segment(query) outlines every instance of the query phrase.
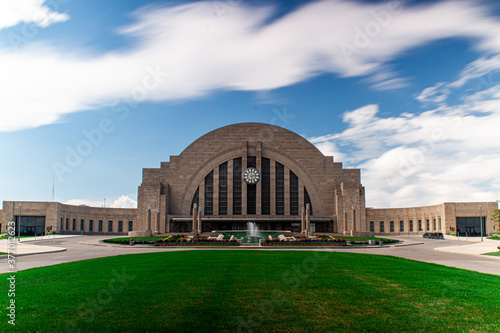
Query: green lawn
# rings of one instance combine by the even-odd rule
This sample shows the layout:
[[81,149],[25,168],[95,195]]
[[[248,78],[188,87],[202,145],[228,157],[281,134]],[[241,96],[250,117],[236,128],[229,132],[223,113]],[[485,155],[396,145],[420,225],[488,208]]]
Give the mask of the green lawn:
[[500,256],[500,251],[495,252],[485,253],[483,255],[498,256]]
[[[141,254],[104,258],[20,271],[16,275],[16,289],[17,323],[15,327],[8,326],[4,314],[0,324],[0,332],[238,332],[249,332],[496,332],[500,331],[500,276],[490,275],[392,257],[356,254],[298,251],[227,251],[207,250]],[[7,292],[1,292],[0,297],[2,304],[6,304]],[[5,281],[5,273],[0,278]]]

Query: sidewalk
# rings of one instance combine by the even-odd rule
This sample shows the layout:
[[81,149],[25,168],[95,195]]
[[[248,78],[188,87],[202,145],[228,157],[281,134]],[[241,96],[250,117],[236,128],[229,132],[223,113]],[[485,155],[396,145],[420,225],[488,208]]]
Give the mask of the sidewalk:
[[464,238],[464,245],[435,248],[434,250],[440,252],[453,253],[457,254],[480,255],[486,253],[493,252],[497,252],[500,250],[496,247],[500,245],[500,241],[496,240],[492,240],[484,238],[483,242],[480,241],[480,238],[471,240],[470,237],[467,243]]
[[[9,253],[9,245],[10,243],[10,254],[15,257],[24,255],[46,253],[66,251],[66,248],[54,246],[36,245],[35,243],[42,240],[46,242],[54,239],[53,235],[49,236],[37,237],[37,239],[33,238],[21,238],[21,242],[18,242],[17,237],[14,242],[9,243],[9,239],[0,240],[0,252]],[[55,240],[59,238],[74,237],[73,235],[56,235]],[[0,255],[0,258],[7,256],[8,255]]]

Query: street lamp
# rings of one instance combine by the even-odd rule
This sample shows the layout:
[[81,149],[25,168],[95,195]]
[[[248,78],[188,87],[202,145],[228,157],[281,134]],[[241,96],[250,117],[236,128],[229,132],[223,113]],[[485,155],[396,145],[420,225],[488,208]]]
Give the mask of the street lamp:
[[482,204],[479,204],[480,210],[481,211],[480,216],[480,222],[481,238],[481,242],[483,242],[483,228],[482,213]]
[[19,216],[18,231],[18,242],[20,242],[20,236],[21,220],[21,214],[22,202],[20,202],[19,205]]

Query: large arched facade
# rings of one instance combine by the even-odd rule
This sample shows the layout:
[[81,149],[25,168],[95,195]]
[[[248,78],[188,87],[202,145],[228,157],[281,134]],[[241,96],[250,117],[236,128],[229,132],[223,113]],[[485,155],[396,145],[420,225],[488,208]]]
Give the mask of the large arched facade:
[[[178,232],[192,232],[196,226],[193,219],[202,221],[198,227],[200,232],[210,232],[216,230],[245,230],[247,222],[256,222],[263,230],[287,230],[303,233],[307,217],[309,231],[330,233],[348,230],[361,231],[366,229],[364,190],[360,182],[360,173],[358,169],[343,169],[341,163],[334,163],[332,157],[325,156],[307,140],[288,130],[272,125],[256,123],[244,123],[222,127],[201,137],[190,145],[178,156],[171,156],[169,162],[163,162],[159,169],[143,169],[143,182],[139,188],[138,203],[138,224],[153,233]],[[245,179],[245,170],[255,179]]]

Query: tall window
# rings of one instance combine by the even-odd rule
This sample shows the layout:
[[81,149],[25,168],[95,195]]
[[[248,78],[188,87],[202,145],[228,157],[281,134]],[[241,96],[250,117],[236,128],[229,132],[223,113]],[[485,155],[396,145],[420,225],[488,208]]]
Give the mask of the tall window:
[[[256,214],[256,185],[247,184],[247,214]],[[256,157],[254,156],[248,156],[247,159],[247,167],[256,167]]]
[[103,231],[103,222],[104,221],[100,220],[98,222],[98,231],[101,232]]
[[262,169],[261,174],[262,172],[261,187],[261,203],[262,215],[270,215],[270,160],[266,158],[262,158]]
[[380,221],[380,232],[385,232],[385,228],[384,221]]
[[404,224],[404,220],[402,221],[400,221],[400,232],[404,232],[405,229]]
[[375,221],[370,221],[370,232],[374,232],[375,231],[374,222]]
[[89,220],[89,232],[92,232],[93,230],[93,220]]
[[108,232],[112,232],[113,230],[113,222],[114,221],[110,220],[108,222]]
[[282,163],[276,162],[276,196],[275,194],[276,200],[276,215],[284,215],[284,167]]
[[394,232],[395,230],[394,225],[394,221],[390,221],[390,232]]
[[412,232],[414,231],[413,222],[413,220],[410,220],[409,223],[409,231]]
[[205,178],[204,200],[204,215],[213,215],[213,171],[211,171]]
[[228,166],[227,161],[219,166],[219,190],[218,188],[219,194],[219,215],[227,215],[227,168]]
[[308,207],[307,206],[309,203],[310,211],[310,215],[313,215],[313,209],[311,201],[308,193],[305,187],[304,188],[304,207]]
[[123,232],[123,221],[118,221],[118,232]]
[[65,230],[69,230],[69,218],[66,218],[65,225],[66,223],[65,227]]
[[[198,208],[199,206],[199,186],[196,190],[196,191],[191,204],[190,214],[194,214],[193,213],[194,204],[196,204]],[[197,214],[197,212],[194,213]]]
[[233,160],[233,215],[240,215],[242,212],[242,208],[241,204],[242,198],[242,158],[237,158]]
[[133,221],[128,221],[128,231],[133,231]]
[[75,231],[76,229],[76,219],[73,219],[72,222],[72,230]]
[[80,224],[80,230],[83,231],[84,229],[84,219],[81,219]]
[[290,215],[299,215],[299,181],[297,176],[290,170]]
[[433,219],[434,229],[435,230],[437,230],[437,223],[436,219]]
[[61,216],[60,223],[60,230],[63,230],[63,219]]
[[422,224],[422,220],[418,220],[418,231],[423,231]]
[[426,229],[427,231],[430,230],[430,220],[428,219],[426,219]]

